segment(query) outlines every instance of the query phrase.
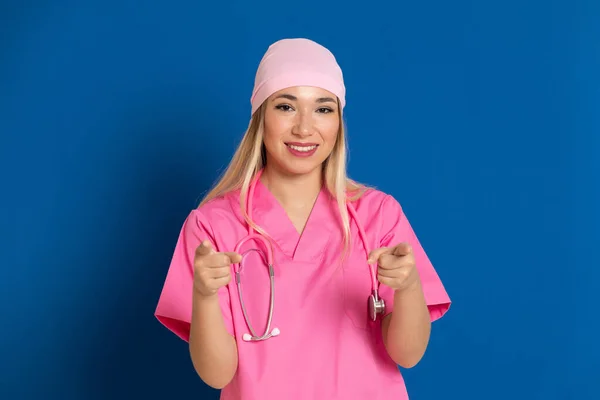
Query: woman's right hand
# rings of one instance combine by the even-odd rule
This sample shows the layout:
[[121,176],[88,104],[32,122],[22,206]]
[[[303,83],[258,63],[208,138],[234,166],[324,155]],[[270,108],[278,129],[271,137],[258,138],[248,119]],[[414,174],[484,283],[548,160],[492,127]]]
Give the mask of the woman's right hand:
[[240,262],[242,258],[240,254],[233,252],[215,252],[211,244],[208,240],[204,240],[196,249],[194,260],[194,291],[204,297],[210,297],[216,295],[219,289],[229,283],[231,279],[231,264]]

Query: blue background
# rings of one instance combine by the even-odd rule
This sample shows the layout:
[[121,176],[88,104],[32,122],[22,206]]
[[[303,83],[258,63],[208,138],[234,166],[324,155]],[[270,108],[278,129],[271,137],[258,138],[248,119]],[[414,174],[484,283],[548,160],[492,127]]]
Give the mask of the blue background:
[[439,399],[599,399],[600,390],[591,380],[600,372],[596,297],[599,292],[600,122],[600,3],[591,1],[456,1],[352,3],[216,2],[66,1],[5,1],[0,4],[0,64],[1,270],[0,399],[111,399],[218,398],[195,375],[185,344],[155,321],[153,313],[181,223],[227,163],[248,122],[250,96],[256,66],[269,43],[284,37],[310,37],[333,50],[344,71],[348,90],[347,120],[349,129],[351,176],[393,194],[403,205],[454,301],[451,311],[434,326],[430,348],[419,366],[404,373],[412,400]]

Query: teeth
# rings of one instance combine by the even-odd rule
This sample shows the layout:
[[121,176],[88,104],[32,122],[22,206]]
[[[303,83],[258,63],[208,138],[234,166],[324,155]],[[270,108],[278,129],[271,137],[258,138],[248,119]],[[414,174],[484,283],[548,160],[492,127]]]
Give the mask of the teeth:
[[316,145],[310,146],[305,146],[299,147],[301,146],[287,145],[291,148],[297,151],[304,152],[312,151],[313,150],[317,147]]

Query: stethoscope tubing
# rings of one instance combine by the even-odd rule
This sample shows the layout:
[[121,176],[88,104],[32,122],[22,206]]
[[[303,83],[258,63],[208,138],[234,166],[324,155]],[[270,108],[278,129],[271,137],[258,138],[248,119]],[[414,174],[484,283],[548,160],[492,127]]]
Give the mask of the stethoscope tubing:
[[[275,327],[271,332],[271,327],[273,318],[275,291],[275,282],[273,260],[273,250],[270,241],[261,235],[255,232],[252,226],[248,223],[248,235],[238,242],[236,246],[235,251],[239,253],[241,248],[247,241],[254,240],[260,241],[265,247],[266,251],[264,252],[254,248],[248,250],[242,254],[242,261],[234,265],[235,279],[240,303],[245,321],[250,331],[250,334],[244,334],[242,338],[246,341],[261,341],[280,334],[279,329]],[[268,266],[269,271],[270,291],[269,311],[266,326],[263,334],[259,336],[253,327],[250,321],[243,297],[241,281],[242,263],[247,253],[255,251],[262,256],[263,260]],[[380,308],[385,307],[378,293],[379,285],[377,277],[377,263],[369,264],[369,270],[371,278],[372,289],[372,293],[370,297],[370,311]],[[360,237],[368,257],[370,251],[365,231],[360,223],[355,209],[349,201],[346,201],[347,210],[357,226]],[[255,186],[262,173],[261,169],[255,176],[249,187],[246,202],[246,212],[250,220],[252,220],[252,208]],[[375,319],[377,314],[372,314],[370,318]]]
[[[263,340],[272,336],[270,333],[273,315],[275,287],[274,280],[274,269],[272,264],[268,264],[269,271],[270,291],[270,300],[268,318],[264,333],[259,337],[250,322],[243,297],[241,282],[241,272],[242,268],[240,263],[240,268],[235,273],[236,283],[238,291],[238,295],[245,320],[251,333],[251,340]],[[264,256],[258,249],[250,249],[242,254],[242,259],[249,252],[255,251]]]

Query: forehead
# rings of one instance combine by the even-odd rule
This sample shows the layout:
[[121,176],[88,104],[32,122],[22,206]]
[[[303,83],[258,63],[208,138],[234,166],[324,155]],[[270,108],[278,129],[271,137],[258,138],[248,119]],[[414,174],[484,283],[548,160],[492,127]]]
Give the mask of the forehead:
[[292,86],[278,91],[274,93],[270,96],[271,99],[275,99],[279,97],[286,96],[286,97],[290,96],[299,99],[314,100],[324,98],[330,98],[335,100],[336,96],[331,92],[322,88],[313,86]]

